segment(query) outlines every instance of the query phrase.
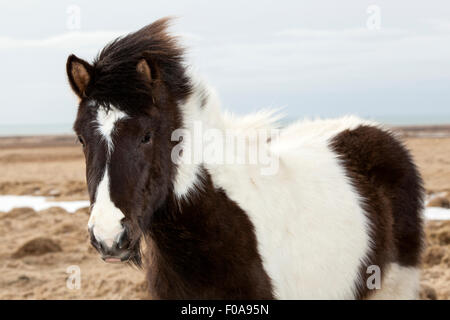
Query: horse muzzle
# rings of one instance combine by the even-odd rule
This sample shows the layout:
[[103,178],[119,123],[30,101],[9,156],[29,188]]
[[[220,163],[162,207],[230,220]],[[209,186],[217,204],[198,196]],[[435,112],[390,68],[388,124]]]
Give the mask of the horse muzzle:
[[95,236],[92,228],[89,229],[91,245],[100,253],[103,260],[108,263],[115,263],[128,262],[132,258],[133,252],[129,247],[130,245],[129,237],[128,237],[126,229],[123,229],[122,234],[118,235],[117,240],[108,243],[102,240],[98,240]]

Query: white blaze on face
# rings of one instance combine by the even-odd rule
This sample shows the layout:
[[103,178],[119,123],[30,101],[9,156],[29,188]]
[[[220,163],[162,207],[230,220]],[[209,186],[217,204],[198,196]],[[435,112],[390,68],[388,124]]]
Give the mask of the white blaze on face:
[[98,131],[107,144],[107,158],[103,176],[97,188],[96,192],[95,201],[92,207],[90,218],[88,224],[88,228],[92,230],[97,241],[105,243],[109,247],[113,246],[114,241],[117,241],[123,231],[123,227],[121,221],[124,217],[122,211],[115,206],[110,197],[110,187],[108,167],[110,160],[110,156],[114,148],[112,138],[112,134],[117,123],[121,119],[125,118],[126,114],[113,106],[108,111],[100,107],[98,110],[96,123]]
[[114,241],[118,240],[118,238],[123,231],[123,227],[120,221],[124,218],[124,214],[115,206],[110,197],[109,184],[109,176],[108,171],[106,168],[104,175],[97,189],[95,202],[92,208],[90,218],[88,224],[88,228],[93,228],[93,233],[98,242],[104,242],[107,246],[111,247]]
[[[115,126],[118,121],[127,117],[127,115],[113,106],[111,106],[109,110],[101,107],[98,109],[96,122],[98,127],[97,126],[97,130],[106,141],[108,149],[108,157],[114,148],[112,140],[112,134],[114,130]],[[109,157],[108,160],[109,162]]]

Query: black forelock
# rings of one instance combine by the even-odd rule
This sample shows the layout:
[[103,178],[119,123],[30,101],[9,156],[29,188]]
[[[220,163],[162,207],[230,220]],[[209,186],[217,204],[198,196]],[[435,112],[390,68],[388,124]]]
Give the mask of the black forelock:
[[[93,62],[93,71],[92,80],[87,89],[87,96],[97,100],[99,104],[106,105],[112,104],[121,109],[130,113],[137,112],[155,98],[155,84],[160,81],[168,91],[169,98],[178,101],[185,99],[191,93],[191,84],[186,74],[184,63],[184,50],[179,45],[176,38],[168,33],[167,29],[170,22],[170,18],[163,18],[133,33],[117,38],[104,47]],[[149,65],[153,81],[149,83],[143,80],[136,70],[136,66],[141,59],[145,59]]]

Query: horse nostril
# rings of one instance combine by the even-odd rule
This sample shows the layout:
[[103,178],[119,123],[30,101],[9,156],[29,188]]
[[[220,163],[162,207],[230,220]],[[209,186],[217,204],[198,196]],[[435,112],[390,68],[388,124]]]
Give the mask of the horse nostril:
[[120,236],[118,243],[118,247],[119,249],[123,249],[127,247],[129,244],[130,243],[127,234],[126,229],[125,229]]
[[116,237],[116,241],[105,241],[99,240],[95,237],[92,229],[89,229],[91,243],[97,250],[101,255],[103,260],[107,262],[122,262],[130,260],[131,252],[129,248],[131,242],[128,236],[126,229],[124,228],[122,232]]
[[99,243],[95,240],[97,239],[92,239],[91,237],[90,242],[91,244],[95,249],[100,250]]
[[107,254],[109,253],[109,249],[106,244],[102,241],[99,241],[100,252],[103,254]]
[[87,230],[89,231],[90,241],[91,245],[97,250],[100,251],[101,247],[100,249],[100,244],[95,237],[93,233],[92,227]]

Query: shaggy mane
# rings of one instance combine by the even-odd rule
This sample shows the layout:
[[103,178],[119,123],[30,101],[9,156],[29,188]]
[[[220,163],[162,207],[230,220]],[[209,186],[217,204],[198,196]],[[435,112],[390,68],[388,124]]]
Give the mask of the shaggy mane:
[[[151,24],[144,27],[136,32],[117,38],[104,47],[93,62],[94,70],[93,82],[90,89],[89,95],[93,97],[102,105],[106,107],[113,104],[120,109],[130,112],[137,111],[132,109],[142,109],[143,105],[151,101],[155,83],[162,81],[166,87],[171,98],[177,101],[186,98],[192,90],[190,81],[186,74],[184,63],[184,50],[179,44],[176,37],[169,34],[168,29],[171,19],[166,17],[158,20]],[[145,59],[151,68],[152,83],[148,83],[142,80],[136,71],[137,64],[141,59]]]

